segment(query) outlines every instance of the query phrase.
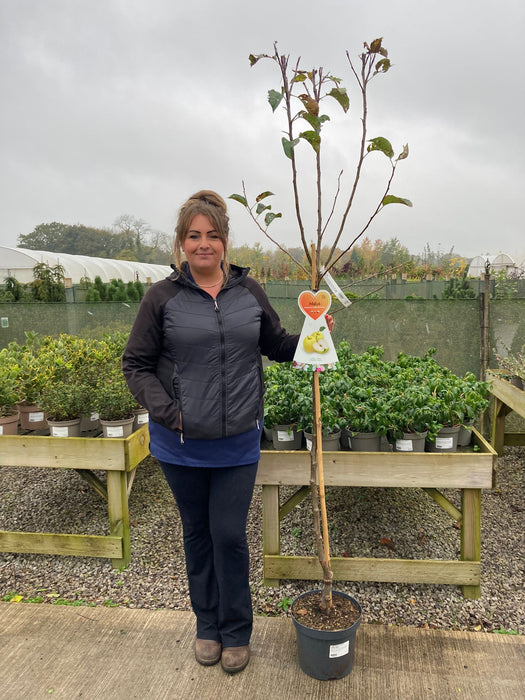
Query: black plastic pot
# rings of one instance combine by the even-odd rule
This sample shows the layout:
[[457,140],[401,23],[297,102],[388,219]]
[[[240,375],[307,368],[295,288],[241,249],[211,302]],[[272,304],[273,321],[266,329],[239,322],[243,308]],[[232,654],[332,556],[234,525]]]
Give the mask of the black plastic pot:
[[[362,609],[358,602],[350,596],[342,592],[334,591],[332,595],[344,597],[350,600],[359,611],[359,617],[352,625],[345,629],[334,631],[319,630],[304,626],[291,615],[296,631],[299,662],[302,671],[313,678],[320,680],[334,680],[342,678],[350,673],[353,667],[356,633],[361,621]],[[320,591],[310,591],[299,596],[296,601],[300,600],[303,596]]]

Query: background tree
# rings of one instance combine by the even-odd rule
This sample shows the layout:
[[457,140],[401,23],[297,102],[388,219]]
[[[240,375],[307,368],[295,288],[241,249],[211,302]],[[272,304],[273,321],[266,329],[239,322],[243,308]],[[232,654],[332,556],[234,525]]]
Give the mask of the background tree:
[[34,300],[44,302],[60,302],[65,301],[64,269],[61,265],[57,265],[50,267],[44,263],[40,263],[34,266],[33,271],[34,280],[31,284],[31,290]]

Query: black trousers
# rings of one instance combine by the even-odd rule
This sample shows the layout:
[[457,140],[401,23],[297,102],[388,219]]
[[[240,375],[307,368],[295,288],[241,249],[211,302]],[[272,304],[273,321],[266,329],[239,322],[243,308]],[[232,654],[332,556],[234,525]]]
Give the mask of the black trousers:
[[253,622],[252,604],[249,583],[249,554],[246,532],[247,516],[253,492],[258,463],[236,467],[187,467],[160,462],[161,467],[177,503],[181,517],[191,604],[197,619],[197,638],[220,641],[224,647],[241,646],[249,643]]

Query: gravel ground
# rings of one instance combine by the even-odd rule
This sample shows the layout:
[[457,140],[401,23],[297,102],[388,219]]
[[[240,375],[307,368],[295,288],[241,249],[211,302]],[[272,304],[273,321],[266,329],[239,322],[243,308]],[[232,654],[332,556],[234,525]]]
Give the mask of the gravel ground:
[[[125,570],[113,570],[107,559],[0,553],[0,600],[22,595],[23,600],[52,604],[117,605],[138,608],[190,609],[182,546],[180,518],[156,461],[150,457],[139,467],[130,498],[132,564]],[[482,492],[482,597],[478,600],[465,600],[458,586],[336,582],[335,587],[354,596],[363,606],[363,622],[459,630],[525,632],[525,447],[506,448],[499,467],[497,489]],[[459,529],[448,515],[420,489],[344,488],[327,488],[332,555],[343,556],[456,559],[460,553]],[[105,504],[74,471],[2,468],[0,472],[0,529],[95,534],[109,534]],[[251,586],[256,615],[286,615],[286,600],[314,587],[311,582],[283,581],[278,589],[262,585],[261,497],[257,486],[249,516],[248,530],[251,555]],[[281,524],[282,553],[302,555],[313,555],[310,502],[305,499]],[[459,491],[444,490],[446,497],[459,506]],[[294,491],[282,488],[282,501]]]

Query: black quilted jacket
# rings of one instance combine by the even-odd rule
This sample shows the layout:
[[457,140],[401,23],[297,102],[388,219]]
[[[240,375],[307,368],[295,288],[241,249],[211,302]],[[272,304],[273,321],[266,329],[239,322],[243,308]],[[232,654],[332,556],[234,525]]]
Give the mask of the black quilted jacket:
[[185,264],[181,271],[175,270],[171,276],[153,285],[143,298],[123,356],[123,371],[130,389],[137,401],[149,411],[150,419],[177,433],[181,424],[185,438],[212,439],[240,434],[256,426],[262,420],[264,387],[262,371],[261,353],[276,361],[292,360],[298,341],[298,335],[287,335],[261,286],[248,276],[248,269],[231,265],[228,281],[215,300],[185,275]]

